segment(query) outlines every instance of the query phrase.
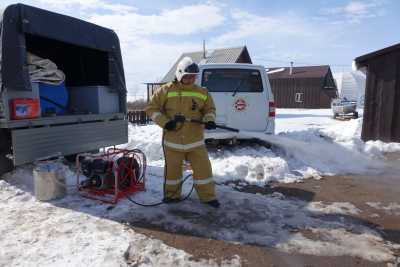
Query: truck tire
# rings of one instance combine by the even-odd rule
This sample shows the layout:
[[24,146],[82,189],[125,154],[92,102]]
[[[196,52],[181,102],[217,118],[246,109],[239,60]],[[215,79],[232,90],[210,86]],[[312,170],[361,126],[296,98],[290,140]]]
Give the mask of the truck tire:
[[358,112],[354,112],[353,117],[353,118],[357,119],[359,116]]
[[5,129],[0,129],[0,179],[3,174],[8,172],[12,170],[14,167],[12,160],[11,160],[6,156],[12,153],[11,146],[11,136],[9,130]]

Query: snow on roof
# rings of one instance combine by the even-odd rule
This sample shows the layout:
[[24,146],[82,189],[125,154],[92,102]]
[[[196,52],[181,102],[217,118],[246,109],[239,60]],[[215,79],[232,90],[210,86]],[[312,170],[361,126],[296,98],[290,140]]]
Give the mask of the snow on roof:
[[[322,65],[320,66],[309,66],[293,67],[292,72],[292,74],[290,74],[290,67],[281,67],[271,68],[269,69],[270,73],[268,75],[269,79],[276,79],[297,78],[322,78],[326,76],[330,68],[329,65]],[[282,70],[280,69],[285,69],[282,71],[276,72],[272,72],[270,71],[278,70]]]
[[284,68],[279,68],[277,69],[266,69],[267,74],[270,74],[284,71],[286,69]]

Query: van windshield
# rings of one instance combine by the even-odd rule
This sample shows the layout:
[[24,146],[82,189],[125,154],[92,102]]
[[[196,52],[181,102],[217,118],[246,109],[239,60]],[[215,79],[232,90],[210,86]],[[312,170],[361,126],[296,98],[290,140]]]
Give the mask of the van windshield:
[[206,69],[203,71],[202,82],[202,86],[207,88],[211,92],[262,92],[263,90],[262,80],[260,72],[258,70],[240,69]]

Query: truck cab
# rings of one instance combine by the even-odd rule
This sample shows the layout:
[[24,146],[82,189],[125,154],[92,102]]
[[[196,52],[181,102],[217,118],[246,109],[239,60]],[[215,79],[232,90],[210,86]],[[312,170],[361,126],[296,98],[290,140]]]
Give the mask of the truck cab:
[[[209,92],[212,96],[216,106],[216,123],[222,125],[236,128],[242,131],[260,132],[268,134],[274,134],[275,128],[275,106],[274,99],[267,75],[263,66],[250,64],[236,64],[203,64],[199,66],[200,72],[197,78],[196,83],[200,86],[207,88]],[[206,139],[213,139],[248,138],[238,133],[229,132],[221,130],[206,131]]]

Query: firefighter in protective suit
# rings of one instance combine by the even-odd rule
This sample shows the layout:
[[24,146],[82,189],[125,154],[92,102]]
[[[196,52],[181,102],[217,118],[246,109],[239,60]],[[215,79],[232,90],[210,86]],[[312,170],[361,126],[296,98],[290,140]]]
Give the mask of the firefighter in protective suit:
[[[179,202],[181,195],[183,164],[184,161],[189,161],[193,171],[194,184],[197,194],[202,202],[216,208],[220,205],[216,197],[212,172],[211,165],[205,145],[204,140],[204,128],[209,129],[215,129],[215,106],[211,96],[206,89],[198,86],[194,84],[196,76],[199,71],[198,65],[192,61],[190,57],[185,57],[178,63],[175,75],[176,79],[172,82],[164,85],[157,90],[152,97],[150,102],[146,108],[146,112],[156,124],[163,128],[163,145],[165,157],[165,167],[164,202],[168,203]],[[190,119],[201,120],[204,124],[190,122]]]

